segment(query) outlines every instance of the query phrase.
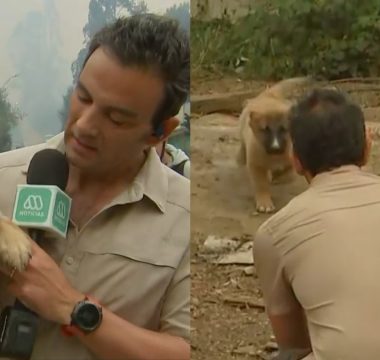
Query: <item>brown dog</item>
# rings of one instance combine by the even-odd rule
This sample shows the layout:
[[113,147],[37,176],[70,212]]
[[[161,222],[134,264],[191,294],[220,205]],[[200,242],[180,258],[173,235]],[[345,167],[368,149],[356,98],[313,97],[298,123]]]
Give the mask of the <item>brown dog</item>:
[[247,101],[240,116],[240,145],[238,157],[238,163],[247,167],[250,179],[255,189],[255,193],[256,207],[258,212],[269,213],[275,210],[270,191],[270,183],[273,177],[273,173],[277,170],[283,173],[290,173],[292,169],[290,154],[290,140],[288,132],[288,114],[293,101],[300,93],[305,92],[305,86],[309,88],[313,80],[309,78],[292,78],[280,82],[269,88],[256,97]]
[[10,273],[11,273],[13,269],[20,271],[24,270],[26,267],[30,258],[31,250],[31,239],[17,226],[13,224],[7,219],[0,217],[0,266],[9,269]]

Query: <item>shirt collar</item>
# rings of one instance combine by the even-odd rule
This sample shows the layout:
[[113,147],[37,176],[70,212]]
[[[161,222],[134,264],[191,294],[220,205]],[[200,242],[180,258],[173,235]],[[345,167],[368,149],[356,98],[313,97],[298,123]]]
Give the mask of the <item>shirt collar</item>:
[[[115,205],[131,203],[140,201],[145,196],[153,202],[161,212],[165,212],[168,194],[168,174],[164,164],[162,164],[153,146],[148,152],[145,162],[133,182],[127,185],[124,191],[115,198],[107,207]],[[55,149],[63,153],[65,152],[64,137],[64,133],[63,132],[48,140],[41,149],[50,148]],[[27,174],[30,162],[35,153],[33,153],[28,160],[26,164],[21,168],[24,175]]]
[[312,187],[332,181],[335,181],[336,177],[336,176],[357,173],[361,171],[360,167],[356,165],[344,165],[329,171],[323,172],[318,174],[312,179],[310,184]]

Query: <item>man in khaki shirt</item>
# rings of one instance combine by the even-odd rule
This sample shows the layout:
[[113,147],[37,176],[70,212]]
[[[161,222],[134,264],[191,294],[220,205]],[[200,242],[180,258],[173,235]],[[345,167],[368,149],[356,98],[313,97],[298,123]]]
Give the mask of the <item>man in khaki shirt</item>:
[[[29,161],[36,152],[44,148],[54,148],[66,154],[70,169],[66,191],[73,201],[68,236],[65,240],[46,234],[41,246],[33,245],[32,257],[25,271],[14,273],[10,280],[9,272],[2,275],[0,286],[1,307],[13,302],[15,296],[43,318],[31,360],[48,359],[150,359],[181,360],[190,359],[190,330],[189,201],[189,181],[162,164],[153,146],[168,136],[179,122],[174,117],[186,99],[189,86],[189,45],[187,36],[174,21],[154,15],[140,15],[122,19],[102,30],[92,40],[87,58],[71,98],[70,109],[64,134],[60,134],[47,143],[0,154],[0,208],[4,215],[11,217],[17,185],[25,183]],[[74,327],[70,330],[74,336],[64,336],[60,326],[70,324],[72,310],[87,294],[92,302],[102,305],[103,317],[101,324],[95,331],[85,334]]]
[[267,310],[280,350],[279,359],[305,359],[328,360],[378,360],[380,355],[380,335],[378,330],[380,321],[380,181],[379,177],[365,172],[360,168],[366,163],[370,149],[370,139],[366,134],[363,114],[359,107],[353,104],[341,94],[332,90],[317,90],[304,98],[292,109],[290,117],[290,134],[293,145],[295,167],[298,173],[304,176],[310,185],[306,191],[297,197],[260,227],[255,237],[254,256]]

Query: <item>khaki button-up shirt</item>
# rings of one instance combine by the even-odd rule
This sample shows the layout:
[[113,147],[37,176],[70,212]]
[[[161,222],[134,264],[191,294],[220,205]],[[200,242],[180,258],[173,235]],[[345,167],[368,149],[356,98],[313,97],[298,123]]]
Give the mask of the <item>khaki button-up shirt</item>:
[[254,251],[255,261],[265,300],[268,313],[272,316],[288,314],[301,306],[306,316],[314,356],[315,360],[376,360],[380,358],[380,336],[379,332],[380,310],[380,177],[367,173],[354,166],[344,166],[329,172],[318,174],[312,181],[308,190],[298,196],[261,226],[255,236]]
[[[151,149],[144,165],[132,185],[128,187],[78,232],[74,224],[70,224],[67,238],[63,239],[47,234],[41,246],[55,259],[72,285],[81,292],[94,296],[106,307],[117,315],[138,326],[155,331],[163,332],[189,339],[190,335],[190,265],[189,252],[190,224],[190,192],[189,181],[168,168],[161,163],[154,149]],[[29,163],[34,153],[44,148],[55,148],[64,152],[63,137],[61,133],[47,143],[0,154],[0,211],[8,217],[12,216],[17,184],[24,184]],[[63,336],[59,325],[42,320],[32,359],[43,359],[97,359],[76,338]],[[11,304],[15,300],[6,295],[5,285],[7,280],[3,278],[0,284],[0,306]]]

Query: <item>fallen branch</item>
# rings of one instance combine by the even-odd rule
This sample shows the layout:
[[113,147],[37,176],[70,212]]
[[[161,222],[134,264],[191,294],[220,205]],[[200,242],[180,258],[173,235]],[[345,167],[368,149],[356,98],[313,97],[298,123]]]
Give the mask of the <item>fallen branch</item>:
[[245,308],[249,307],[250,308],[254,308],[258,309],[265,310],[265,306],[263,302],[259,301],[254,301],[250,299],[243,298],[227,297],[223,297],[222,300],[224,303],[241,308]]
[[345,89],[343,90],[349,93],[362,92],[380,91],[380,86],[376,86],[374,87],[365,87],[359,88]]
[[222,112],[227,113],[240,113],[243,107],[243,104],[245,100],[256,97],[260,93],[262,92],[263,88],[258,89],[233,92],[223,93],[218,93],[199,95],[191,95],[191,113],[201,114],[205,115],[206,114]]
[[203,300],[204,303],[217,304],[219,301],[215,299],[207,298]]
[[380,82],[380,78],[378,77],[370,77],[366,78],[362,77],[356,77],[352,78],[347,78],[335,80],[330,81],[330,84],[346,83],[353,82],[364,82],[362,83],[371,82]]

